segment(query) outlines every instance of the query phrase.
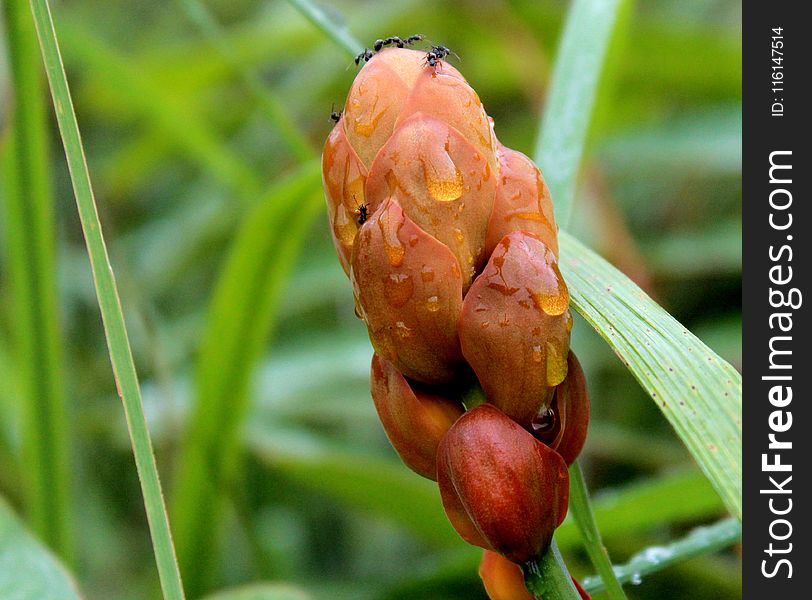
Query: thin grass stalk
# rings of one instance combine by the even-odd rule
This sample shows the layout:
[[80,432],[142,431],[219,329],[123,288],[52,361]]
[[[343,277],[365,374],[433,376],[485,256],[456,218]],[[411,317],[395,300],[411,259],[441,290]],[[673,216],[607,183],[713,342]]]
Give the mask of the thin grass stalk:
[[47,0],[29,0],[32,11],[71,177],[78,210],[85,238],[117,388],[123,404],[153,543],[153,548],[164,598],[168,600],[182,600],[184,596],[150,437],[145,418],[138,380],[133,361],[121,304],[100,223],[87,164],[70,92],[63,66],[50,9]]
[[69,446],[64,387],[64,358],[61,346],[56,277],[54,201],[50,181],[46,119],[45,88],[34,26],[26,0],[9,0],[3,4],[10,55],[12,90],[11,126],[5,156],[5,203],[8,268],[13,317],[11,325],[14,344],[15,365],[19,386],[22,422],[22,457],[26,512],[33,529],[40,538],[68,562],[72,559],[72,539],[70,527],[70,507]]

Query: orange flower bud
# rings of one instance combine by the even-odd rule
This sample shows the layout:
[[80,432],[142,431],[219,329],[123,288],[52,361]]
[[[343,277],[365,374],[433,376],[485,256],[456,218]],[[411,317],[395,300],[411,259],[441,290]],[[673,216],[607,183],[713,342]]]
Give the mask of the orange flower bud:
[[405,464],[415,472],[429,479],[436,480],[437,448],[440,440],[457,419],[463,414],[464,408],[460,402],[410,384],[391,363],[375,355],[372,360],[371,375],[371,390],[374,403],[388,438]]
[[462,303],[462,283],[457,261],[449,249],[417,226],[407,217],[395,199],[385,201],[360,230],[352,258],[352,278],[360,315],[366,321],[373,346],[381,357],[391,362],[407,377],[430,384],[446,383],[454,379],[462,360],[457,333],[457,326]]
[[487,231],[486,252],[489,256],[504,236],[515,231],[524,231],[536,234],[543,243],[558,257],[557,227],[555,221],[552,201],[549,190],[539,170],[533,162],[523,154],[499,144],[497,152],[500,168],[495,200]]
[[483,272],[474,282],[464,300],[459,332],[463,355],[475,372],[489,400],[509,416],[528,428],[542,407],[549,405],[555,387],[566,377],[571,321],[568,290],[559,271],[554,253],[535,235],[523,232],[514,232],[504,237],[492,254]]
[[[576,460],[582,449],[586,440],[590,408],[584,373],[578,360],[571,350],[568,356],[568,370],[566,378],[556,389],[553,400],[544,420],[536,420],[533,424],[534,435],[559,453],[569,466]],[[538,426],[543,422],[550,425],[546,427]]]
[[535,600],[534,596],[528,591],[524,583],[524,578],[520,566],[508,560],[495,552],[485,550],[479,569],[479,573],[486,591],[490,600]]
[[498,552],[513,562],[524,563],[547,549],[555,528],[560,525],[566,515],[569,489],[568,470],[561,457],[492,405],[483,404],[465,413],[449,430],[443,438],[438,449],[437,473],[443,505],[452,524],[466,541]]

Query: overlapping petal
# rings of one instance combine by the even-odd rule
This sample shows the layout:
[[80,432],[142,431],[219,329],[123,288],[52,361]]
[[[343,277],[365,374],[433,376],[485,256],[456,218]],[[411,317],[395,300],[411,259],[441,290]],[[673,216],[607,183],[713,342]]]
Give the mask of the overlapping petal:
[[465,412],[460,400],[448,397],[438,389],[431,390],[411,383],[389,362],[375,355],[371,367],[371,391],[376,410],[389,440],[405,464],[415,472],[429,479],[436,480],[437,448],[441,439],[452,425]]
[[459,372],[462,360],[457,333],[457,328],[462,302],[462,279],[456,258],[448,248],[417,226],[404,212],[395,198],[390,198],[383,203],[360,229],[353,254],[351,275],[360,313],[366,322],[372,344],[379,355],[393,364],[406,376],[421,382],[436,384],[452,381]]
[[522,425],[528,428],[541,408],[549,404],[555,387],[566,377],[571,321],[568,290],[560,273],[554,253],[535,235],[516,231],[504,237],[492,254],[484,270],[471,287],[465,298],[460,323],[460,342],[465,358],[475,372],[489,400]]

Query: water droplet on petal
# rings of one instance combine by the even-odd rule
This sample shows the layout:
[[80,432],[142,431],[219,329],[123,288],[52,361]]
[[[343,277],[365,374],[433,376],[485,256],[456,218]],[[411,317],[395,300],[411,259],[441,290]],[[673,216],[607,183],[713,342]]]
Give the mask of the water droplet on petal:
[[427,299],[426,307],[429,312],[437,312],[440,307],[439,300],[438,296],[432,296]]
[[404,273],[393,273],[385,280],[384,289],[384,294],[388,303],[395,308],[401,307],[412,297],[414,285],[411,277]]
[[395,330],[397,334],[401,339],[405,339],[411,336],[411,330],[403,321],[398,321],[395,325],[396,329]]
[[421,278],[423,282],[430,282],[434,280],[435,274],[434,270],[431,267],[424,265],[421,270]]
[[550,386],[558,386],[565,378],[568,370],[567,359],[568,352],[561,352],[557,344],[549,340],[546,344],[546,368],[547,384]]
[[542,407],[538,414],[534,418],[531,422],[531,426],[534,432],[538,434],[544,434],[552,431],[556,424],[557,417],[552,407]]

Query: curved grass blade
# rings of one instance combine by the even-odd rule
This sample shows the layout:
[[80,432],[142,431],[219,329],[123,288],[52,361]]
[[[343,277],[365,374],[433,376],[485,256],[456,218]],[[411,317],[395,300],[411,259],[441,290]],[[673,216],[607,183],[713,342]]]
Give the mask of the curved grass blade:
[[173,503],[179,554],[190,596],[198,596],[207,590],[217,552],[217,531],[221,513],[221,500],[234,472],[241,445],[240,434],[249,406],[249,395],[253,372],[272,330],[285,282],[295,263],[309,227],[323,205],[318,160],[305,165],[297,176],[277,186],[246,216],[233,244],[216,286],[199,355],[196,374],[196,397],[180,459],[177,486]]
[[310,0],[287,0],[295,8],[317,28],[327,35],[330,39],[345,50],[351,56],[355,56],[364,49],[361,43],[353,37],[348,28],[345,24],[337,23],[335,19],[331,18],[324,9]]
[[44,82],[35,29],[27,0],[8,0],[3,9],[7,28],[13,96],[10,133],[4,159],[6,232],[9,285],[14,317],[11,321],[15,353],[15,375],[19,386],[22,421],[22,458],[26,467],[21,473],[26,485],[26,510],[34,531],[67,562],[72,558],[72,538],[70,528],[70,478],[68,468],[70,453],[67,433],[62,353],[57,298],[54,205],[50,182]]
[[143,411],[138,381],[117,288],[102,232],[80,134],[47,0],[31,0],[31,7],[52,94],[54,106],[68,164],[79,214],[87,246],[114,375],[124,408],[153,542],[153,547],[164,596],[167,600],[182,600],[184,596],[151,442]]
[[58,560],[51,553],[29,534],[2,498],[0,498],[0,598],[19,600],[80,600],[81,596],[77,588],[75,580]]
[[[683,538],[664,546],[654,546],[647,548],[633,556],[626,564],[614,567],[614,572],[618,579],[624,583],[641,584],[643,576],[657,572],[680,562],[723,549],[741,540],[742,530],[741,522],[734,518],[729,518],[712,525],[696,528]],[[596,594],[606,590],[603,581],[599,576],[585,578],[582,583],[585,590],[591,594]]]
[[556,219],[561,226],[566,226],[571,213],[578,171],[581,164],[589,128],[594,116],[594,111],[613,38],[620,22],[631,5],[631,0],[575,0],[569,11],[559,46],[534,155],[535,161],[543,171],[555,202]]
[[742,479],[741,376],[734,368],[711,350],[618,270],[563,230],[560,235],[562,261],[561,268],[568,285],[573,305],[607,342],[660,408],[732,513],[742,519],[741,484]]

